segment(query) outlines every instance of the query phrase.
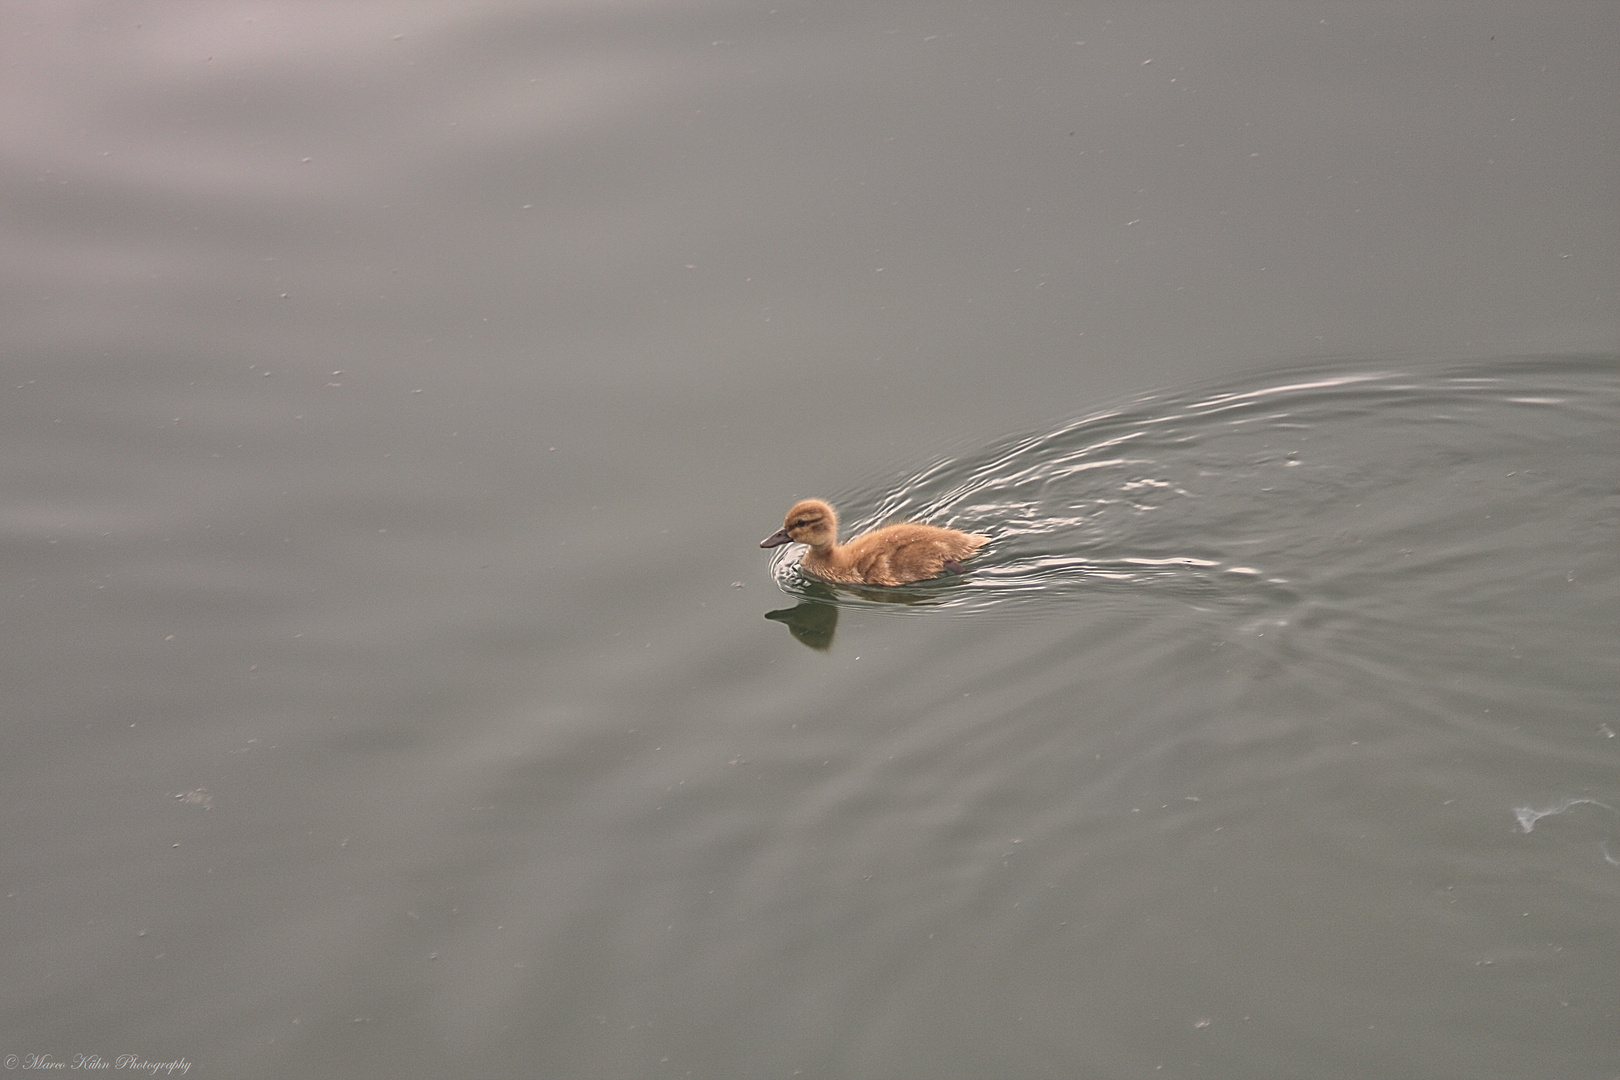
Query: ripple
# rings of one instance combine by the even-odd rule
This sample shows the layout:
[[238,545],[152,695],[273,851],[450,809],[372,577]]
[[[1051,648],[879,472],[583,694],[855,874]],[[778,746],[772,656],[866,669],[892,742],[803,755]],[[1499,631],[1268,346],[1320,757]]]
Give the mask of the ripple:
[[[891,608],[941,607],[967,613],[1007,604],[1051,604],[1108,591],[1164,596],[1191,602],[1266,602],[1332,592],[1333,583],[1366,572],[1370,550],[1392,571],[1414,553],[1433,561],[1438,546],[1457,558],[1488,549],[1491,536],[1543,513],[1551,496],[1615,501],[1616,485],[1609,479],[1620,423],[1620,378],[1614,358],[1515,358],[1462,364],[1396,366],[1360,362],[1268,373],[1239,383],[1146,395],[1040,433],[1019,435],[965,456],[940,459],[890,487],[845,492],[836,500],[851,535],[890,521],[918,520],[989,535],[992,542],[966,575],[902,588],[832,590],[837,603]],[[807,598],[814,584],[798,571],[796,544],[775,552],[771,570],[785,592]],[[1557,477],[1547,467],[1547,454],[1562,449]]]

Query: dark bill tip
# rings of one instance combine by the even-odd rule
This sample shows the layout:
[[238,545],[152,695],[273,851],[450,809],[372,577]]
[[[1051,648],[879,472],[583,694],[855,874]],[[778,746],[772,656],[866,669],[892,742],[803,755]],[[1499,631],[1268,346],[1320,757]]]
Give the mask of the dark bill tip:
[[769,536],[760,542],[759,546],[762,548],[770,548],[793,542],[789,536],[786,527]]

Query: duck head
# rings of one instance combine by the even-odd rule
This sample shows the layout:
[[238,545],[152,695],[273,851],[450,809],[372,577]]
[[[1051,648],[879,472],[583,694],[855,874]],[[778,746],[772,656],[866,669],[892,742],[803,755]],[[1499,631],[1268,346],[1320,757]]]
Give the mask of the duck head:
[[808,499],[795,504],[786,515],[783,528],[760,542],[762,548],[776,547],[791,542],[803,543],[813,548],[824,548],[832,546],[836,542],[837,528],[837,519],[833,508],[822,500]]

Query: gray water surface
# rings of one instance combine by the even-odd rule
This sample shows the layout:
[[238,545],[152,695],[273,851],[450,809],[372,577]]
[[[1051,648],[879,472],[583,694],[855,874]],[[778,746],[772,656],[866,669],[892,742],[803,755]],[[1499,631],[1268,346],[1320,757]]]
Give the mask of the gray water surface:
[[[1620,18],[1614,5],[476,3],[350,5],[11,3],[0,14],[7,108],[0,112],[0,628],[0,1064],[31,1072],[84,1055],[227,1077],[1612,1077],[1620,1074],[1620,545],[1620,147]],[[993,543],[965,576],[902,591],[825,590],[757,546],[795,499],[829,497],[851,531],[908,516],[987,531]]]

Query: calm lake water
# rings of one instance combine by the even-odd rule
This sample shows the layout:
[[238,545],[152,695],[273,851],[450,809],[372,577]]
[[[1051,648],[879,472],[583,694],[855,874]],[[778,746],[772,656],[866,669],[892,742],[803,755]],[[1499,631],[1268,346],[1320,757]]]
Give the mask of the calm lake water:
[[[24,1074],[77,1063],[208,1077],[1620,1077],[1620,142],[1620,7],[1610,4],[473,3],[9,3],[0,13],[7,105],[0,119],[0,576],[5,647],[0,653],[0,1064]],[[828,589],[797,573],[798,547],[756,547],[801,496],[832,499],[851,532],[909,516],[991,535],[966,575],[899,590]]]

